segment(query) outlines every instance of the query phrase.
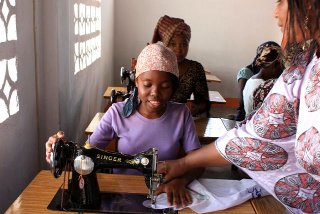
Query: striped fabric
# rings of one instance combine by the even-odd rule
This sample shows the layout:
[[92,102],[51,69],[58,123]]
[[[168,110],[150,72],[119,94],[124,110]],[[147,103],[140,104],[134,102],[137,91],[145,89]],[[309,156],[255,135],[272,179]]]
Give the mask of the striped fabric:
[[174,36],[172,35],[177,35],[181,34],[185,36],[188,41],[190,41],[191,35],[191,31],[190,26],[185,23],[183,19],[166,16],[161,17],[158,22],[154,31],[154,34],[151,42],[154,43],[161,41],[165,44],[164,45],[168,46],[170,39]]

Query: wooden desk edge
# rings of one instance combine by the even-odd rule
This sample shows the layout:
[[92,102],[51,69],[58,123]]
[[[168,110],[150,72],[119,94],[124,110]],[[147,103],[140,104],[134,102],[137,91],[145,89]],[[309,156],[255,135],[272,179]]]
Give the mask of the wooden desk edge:
[[104,93],[103,97],[106,98],[110,98],[111,94],[111,92],[114,88],[117,92],[118,91],[126,92],[127,90],[127,88],[123,86],[109,86]]
[[85,130],[85,134],[87,135],[91,135],[95,130],[100,121],[104,114],[103,112],[100,112],[96,113],[94,117],[89,124]]
[[250,201],[255,212],[260,214],[279,213],[285,213],[286,209],[280,202],[271,195],[268,195],[261,198],[259,198],[251,199]]
[[216,79],[207,79],[207,82],[211,83],[212,82],[221,83],[222,82],[217,76]]
[[[5,214],[15,213],[13,214],[20,213],[26,214],[41,213],[66,214],[66,212],[62,211],[61,212],[48,210],[47,207],[60,186],[62,182],[62,178],[55,179],[49,170],[41,170],[35,177],[31,182],[20,195],[7,210]],[[97,177],[109,183],[100,184],[102,191],[104,188],[113,189],[118,192],[122,192],[143,193],[147,192],[143,177],[131,176],[125,175],[108,174],[108,176],[100,175],[98,173]],[[212,213],[219,214],[223,213],[244,214],[250,214],[255,213],[251,203],[248,201],[239,205],[223,210],[215,212],[209,212]],[[179,213],[184,214],[196,213],[189,208],[179,211]],[[124,179],[128,186],[134,184],[134,185],[129,192],[127,186],[123,185],[119,185]],[[124,176],[126,176],[125,180]]]
[[205,73],[207,82],[216,82],[221,83],[222,82],[220,78],[217,77],[217,76],[210,72],[206,70],[205,69]]

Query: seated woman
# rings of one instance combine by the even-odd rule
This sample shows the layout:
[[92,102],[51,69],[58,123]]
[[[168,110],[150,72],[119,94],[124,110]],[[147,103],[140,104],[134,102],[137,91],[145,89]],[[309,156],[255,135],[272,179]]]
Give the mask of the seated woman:
[[[178,80],[178,67],[175,54],[161,43],[158,43],[149,45],[143,49],[137,60],[135,81],[136,85],[135,92],[127,101],[114,103],[107,111],[102,118],[98,126],[90,138],[90,144],[104,150],[114,137],[118,139],[117,150],[122,153],[132,155],[153,148],[157,148],[160,161],[175,159],[181,157],[181,148],[187,155],[200,148],[200,144],[196,132],[194,123],[190,112],[186,105],[169,101],[175,91]],[[170,204],[180,205],[184,206],[191,202],[191,198],[186,188],[187,184],[202,174],[202,169],[197,169],[189,175],[182,177],[164,185],[159,186],[156,193],[166,192]],[[46,158],[49,163],[52,150],[52,144],[56,144],[58,137],[63,139],[64,133],[58,133],[59,136],[55,135],[49,138],[46,144]],[[114,169],[114,173],[131,174],[136,174],[140,172],[130,169]]]
[[[241,121],[245,119],[246,113],[244,107],[243,95],[243,91],[245,87],[247,80],[251,78],[251,77],[259,72],[260,68],[258,67],[253,63],[252,63],[242,68],[238,71],[237,78],[238,85],[239,91],[239,105],[237,109],[237,113],[236,115],[232,115],[228,118],[238,121]],[[255,59],[264,46],[274,45],[278,46],[278,44],[272,41],[268,41],[258,46],[256,52],[257,53]]]
[[194,96],[194,101],[190,109],[193,116],[197,116],[204,113],[206,114],[209,113],[210,106],[207,83],[205,73],[203,66],[199,62],[187,59],[186,57],[188,53],[190,39],[191,37],[191,31],[190,26],[185,23],[183,19],[170,17],[166,15],[159,19],[154,32],[152,43],[157,43],[155,42],[161,41],[176,54],[178,62],[179,70],[179,86],[173,96],[171,100],[176,102],[185,103],[186,104],[192,93]]
[[[272,79],[276,79],[280,76],[283,71],[284,67],[283,62],[283,56],[281,48],[278,44],[274,43],[270,43],[262,46],[258,49],[258,53],[253,63],[253,66],[260,68],[259,72],[251,77],[251,78],[247,80],[246,84],[243,91],[243,98],[244,108],[247,116],[254,110],[253,106],[254,100],[254,93],[257,88],[266,81]],[[259,96],[262,101],[267,94],[264,94],[264,97],[261,98],[262,94]],[[269,82],[269,87],[270,89],[270,83],[273,82]]]
[[237,78],[238,85],[239,91],[239,105],[237,109],[237,114],[235,115],[230,116],[229,119],[232,119],[237,121],[241,121],[245,119],[245,113],[243,99],[243,90],[246,84],[247,80],[251,78],[252,76],[258,72],[258,69],[253,67],[251,63],[250,65],[247,66],[242,68],[238,71]]

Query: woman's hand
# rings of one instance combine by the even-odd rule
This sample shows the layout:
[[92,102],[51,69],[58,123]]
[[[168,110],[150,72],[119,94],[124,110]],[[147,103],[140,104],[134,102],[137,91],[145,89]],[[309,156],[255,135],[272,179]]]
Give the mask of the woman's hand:
[[185,174],[187,170],[184,165],[184,158],[180,158],[182,159],[163,161],[164,162],[159,162],[157,172],[160,174],[164,174],[164,183],[166,183],[170,181],[174,178],[180,177],[181,176]]
[[161,184],[157,189],[155,194],[158,195],[161,193],[167,193],[167,201],[170,206],[174,205],[175,208],[183,208],[187,206],[192,203],[192,198],[190,194],[186,188],[187,182],[186,184],[185,179],[181,178],[177,178],[177,179],[172,180],[169,182]]
[[46,143],[46,160],[49,164],[51,160],[51,154],[53,150],[52,146],[59,140],[57,139],[64,139],[65,135],[64,137],[64,132],[62,131],[58,131],[57,134],[55,134],[50,137],[49,138],[47,142]]

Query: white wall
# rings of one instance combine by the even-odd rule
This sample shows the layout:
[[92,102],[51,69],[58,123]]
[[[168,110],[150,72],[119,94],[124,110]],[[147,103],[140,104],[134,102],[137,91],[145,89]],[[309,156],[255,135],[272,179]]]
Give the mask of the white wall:
[[121,66],[125,66],[129,68],[130,58],[138,55],[147,42],[150,42],[156,24],[159,18],[165,14],[170,16],[183,18],[191,27],[192,32],[188,58],[201,62],[203,66],[214,73],[222,80],[221,84],[213,83],[208,86],[213,90],[219,90],[224,97],[237,97],[236,73],[242,67],[252,62],[256,48],[260,44],[268,40],[281,41],[280,32],[273,17],[274,1],[240,0],[134,0],[116,0],[115,5],[115,66],[114,70],[117,75],[115,81],[119,85],[119,71]]

